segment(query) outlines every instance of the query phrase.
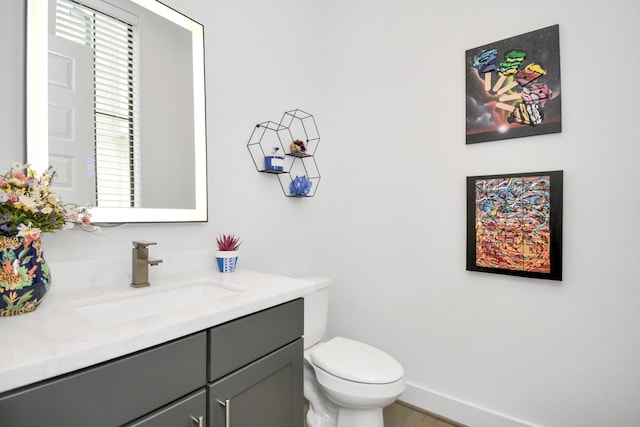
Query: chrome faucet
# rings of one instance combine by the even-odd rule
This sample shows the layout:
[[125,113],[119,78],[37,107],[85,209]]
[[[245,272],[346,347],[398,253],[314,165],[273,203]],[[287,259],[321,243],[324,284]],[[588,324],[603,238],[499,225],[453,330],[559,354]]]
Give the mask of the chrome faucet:
[[132,260],[132,281],[131,286],[136,288],[141,287],[150,286],[148,266],[154,266],[162,262],[162,259],[151,260],[149,259],[148,246],[157,244],[155,242],[145,241],[133,241]]

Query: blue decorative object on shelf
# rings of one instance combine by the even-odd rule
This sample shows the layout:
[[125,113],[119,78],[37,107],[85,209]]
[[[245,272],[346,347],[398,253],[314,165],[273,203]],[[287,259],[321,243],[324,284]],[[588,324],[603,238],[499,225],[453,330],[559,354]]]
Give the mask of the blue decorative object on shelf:
[[280,148],[275,146],[270,156],[265,156],[265,170],[281,171],[285,170],[284,169],[284,156],[279,154],[278,152]]
[[312,182],[305,176],[297,176],[290,182],[289,189],[291,194],[297,196],[306,196],[310,191],[312,186]]

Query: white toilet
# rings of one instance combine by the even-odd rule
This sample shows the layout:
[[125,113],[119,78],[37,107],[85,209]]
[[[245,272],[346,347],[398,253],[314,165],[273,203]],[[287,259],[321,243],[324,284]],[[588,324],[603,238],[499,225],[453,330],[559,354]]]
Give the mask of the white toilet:
[[310,405],[306,416],[308,427],[383,427],[382,409],[396,400],[405,388],[404,370],[396,360],[379,349],[363,343],[338,336],[322,343],[326,331],[329,297],[330,280],[322,277],[301,277],[317,285],[315,291],[304,298],[304,360],[304,395]]

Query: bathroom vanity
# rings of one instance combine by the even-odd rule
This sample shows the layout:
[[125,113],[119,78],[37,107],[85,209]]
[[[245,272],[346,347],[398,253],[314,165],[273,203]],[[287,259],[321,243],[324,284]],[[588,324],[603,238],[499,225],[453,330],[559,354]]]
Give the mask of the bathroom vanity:
[[[144,294],[128,291],[122,294],[85,298],[67,308],[57,307],[61,299],[46,300],[34,313],[0,320],[0,337],[3,342],[21,335],[26,342],[26,351],[9,352],[9,364],[0,364],[0,425],[17,426],[45,425],[50,426],[231,426],[298,427],[303,425],[302,366],[304,314],[303,296],[310,291],[310,284],[304,281],[245,271],[209,277],[177,285],[168,284]],[[217,300],[206,293],[204,301],[197,300],[190,307],[124,321],[105,321],[96,310],[87,311],[86,307],[104,308],[106,304],[127,304],[131,298],[161,298],[169,292],[181,292],[195,286],[203,293],[214,287],[233,289],[233,293]],[[44,326],[43,321],[59,323],[46,328],[53,336],[40,343],[29,342],[34,327]],[[30,353],[37,347],[51,354]],[[65,325],[74,330],[65,332]]]

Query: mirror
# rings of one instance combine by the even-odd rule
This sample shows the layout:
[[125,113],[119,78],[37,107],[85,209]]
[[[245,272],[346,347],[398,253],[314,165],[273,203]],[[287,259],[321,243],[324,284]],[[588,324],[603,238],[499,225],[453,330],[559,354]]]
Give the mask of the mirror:
[[43,171],[51,164],[55,170],[54,190],[66,200],[92,206],[92,222],[100,223],[207,221],[206,133],[205,120],[204,34],[202,25],[155,0],[27,0],[27,160],[35,170]]

